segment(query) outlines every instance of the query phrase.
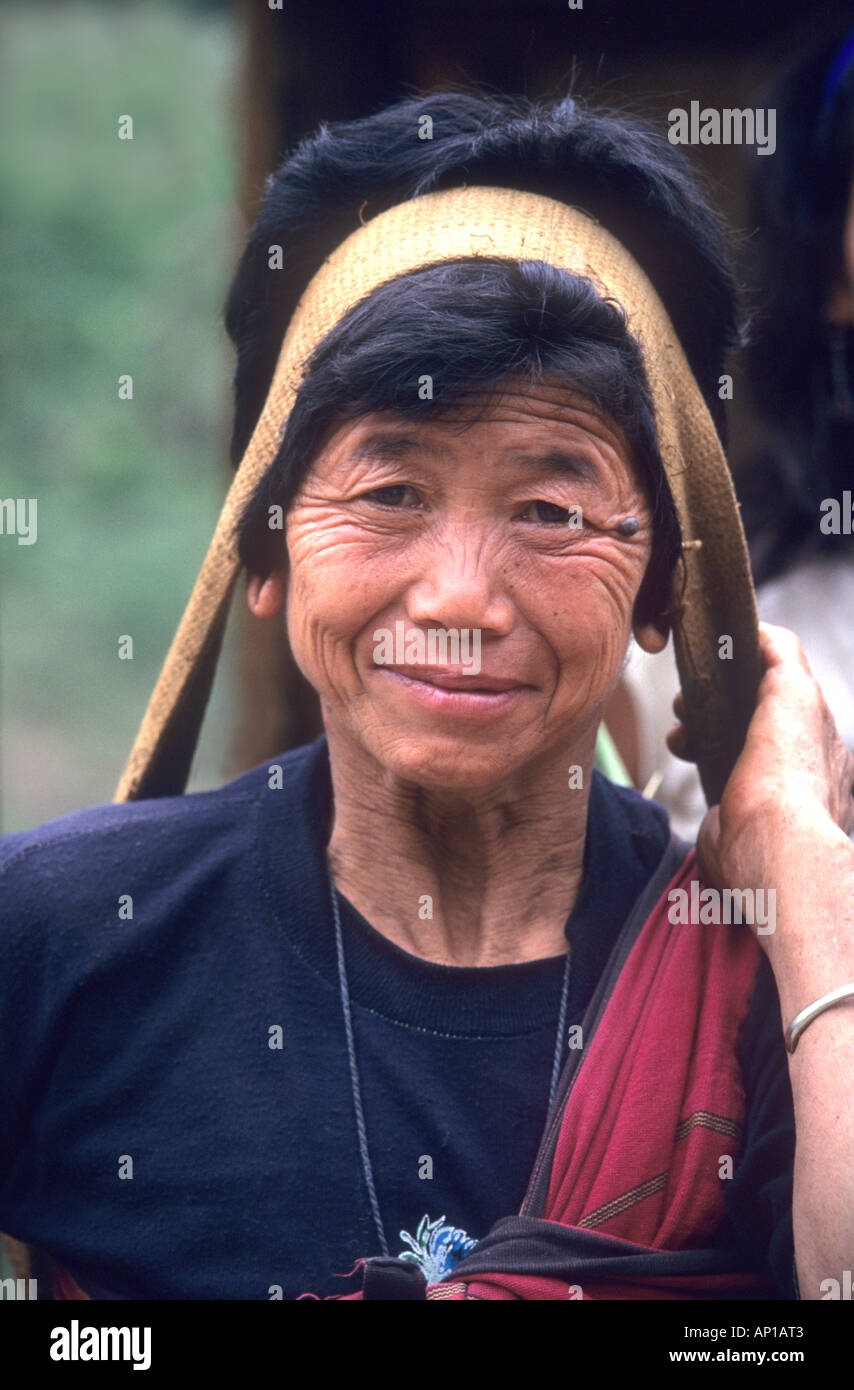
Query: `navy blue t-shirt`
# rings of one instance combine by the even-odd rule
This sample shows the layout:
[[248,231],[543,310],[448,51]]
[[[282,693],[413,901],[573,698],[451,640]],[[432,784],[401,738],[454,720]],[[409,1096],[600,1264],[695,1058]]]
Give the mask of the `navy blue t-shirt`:
[[[0,1229],[47,1250],[87,1291],[127,1297],[241,1299],[341,1294],[360,1287],[355,1261],[381,1253],[359,1154],[325,858],[332,799],[326,741],[321,739],[210,792],[93,808],[0,839]],[[428,1279],[441,1278],[499,1218],[519,1212],[545,1123],[565,956],[494,967],[455,967],[426,962],[392,944],[339,896],[343,940],[370,1158],[389,1252],[416,1254]],[[747,1265],[773,1273],[782,1298],[794,1298],[791,1209],[794,1119],[776,990],[765,960],[740,1049],[748,1105],[745,1149],[725,1193],[729,1218],[720,1243],[742,1247]],[[582,888],[567,924],[572,961],[567,1026],[580,1023],[620,928],[663,854],[671,836],[665,810],[593,773]]]

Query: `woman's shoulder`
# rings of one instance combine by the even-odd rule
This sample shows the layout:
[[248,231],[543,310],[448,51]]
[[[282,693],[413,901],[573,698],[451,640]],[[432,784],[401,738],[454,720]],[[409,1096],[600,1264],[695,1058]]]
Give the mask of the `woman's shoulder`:
[[[591,791],[590,815],[595,817],[599,835],[610,844],[609,854],[621,859],[630,854],[650,874],[657,868],[674,837],[667,809],[658,802],[631,787],[613,783],[598,769],[594,769]],[[690,843],[684,841],[684,853],[690,848]]]
[[324,739],[314,744],[285,752],[245,772],[219,788],[174,796],[98,805],[68,813],[30,829],[0,835],[0,924],[5,928],[14,920],[58,922],[62,917],[79,916],[81,907],[102,898],[105,885],[170,883],[187,885],[214,870],[220,872],[251,850],[258,823],[250,811],[275,791],[279,817],[299,816],[326,761]]

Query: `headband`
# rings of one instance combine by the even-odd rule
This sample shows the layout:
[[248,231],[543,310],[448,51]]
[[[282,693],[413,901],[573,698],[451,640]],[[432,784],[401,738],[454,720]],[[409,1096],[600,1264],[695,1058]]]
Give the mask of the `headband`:
[[[677,563],[671,594],[674,644],[685,709],[684,723],[694,746],[707,803],[717,802],[744,741],[761,676],[757,618],[748,554],[729,471],[714,425],[668,316],[648,278],[620,242],[585,212],[547,197],[505,188],[465,187],[422,195],[382,212],[349,235],[323,263],[306,288],[289,323],[263,410],[227,495],[212,541],[153,693],[114,799],[118,802],[183,792],[212,683],[233,589],[240,570],[236,541],[236,526],[256,486],[277,453],[310,353],[343,315],[382,284],[426,266],[459,259],[537,260],[591,280],[601,295],[620,302],[642,351],[652,396],[660,450],[682,533],[682,563]],[[723,657],[721,637],[732,639]]]

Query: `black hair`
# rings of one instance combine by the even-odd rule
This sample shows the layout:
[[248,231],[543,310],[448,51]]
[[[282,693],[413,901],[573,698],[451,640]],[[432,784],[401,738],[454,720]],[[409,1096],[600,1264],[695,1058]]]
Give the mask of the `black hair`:
[[[681,152],[661,132],[626,114],[591,108],[571,96],[550,105],[477,91],[440,93],[405,99],[363,119],[325,125],[302,142],[267,181],[264,198],[230,289],[225,310],[226,328],[236,348],[235,411],[231,455],[235,465],[242,457],[267,395],[286,326],[302,290],[331,251],[364,220],[405,199],[460,184],[505,186],[550,196],[585,209],[617,237],[644,269],[660,295],[719,430],[723,432],[723,407],[716,391],[725,353],[738,341],[734,285],[723,222],[707,200],[698,177]],[[270,269],[271,247],[282,247],[282,269]]]
[[854,339],[851,328],[832,330],[824,317],[831,285],[844,276],[843,236],[854,170],[854,63],[832,72],[845,35],[837,28],[775,82],[764,101],[777,112],[777,145],[775,157],[755,160],[751,193],[752,219],[757,228],[753,243],[753,283],[758,309],[745,358],[751,389],[768,434],[768,443],[739,472],[739,493],[757,582],[767,581],[787,569],[800,554],[833,551],[847,538],[820,533],[820,501],[839,495],[854,477]]
[[680,529],[658,451],[656,427],[641,351],[627,329],[624,309],[612,301],[602,299],[591,282],[541,262],[511,262],[473,258],[420,269],[379,288],[343,316],[310,357],[280,448],[245,509],[238,532],[241,561],[251,572],[266,574],[281,557],[281,531],[269,528],[269,507],[278,504],[285,512],[330,428],[374,411],[389,410],[404,416],[437,418],[476,391],[487,405],[508,379],[555,379],[608,416],[625,435],[634,468],[652,506],[655,544],[638,601],[638,614],[653,619],[666,609],[669,580],[680,551]]
[[[738,340],[734,279],[729,265],[725,229],[686,159],[660,132],[624,113],[593,109],[570,96],[551,105],[476,91],[408,98],[363,119],[326,125],[301,143],[268,180],[262,205],[239,265],[226,303],[226,326],[237,350],[232,460],[241,459],[267,395],[286,326],[304,287],[331,251],[364,220],[405,199],[461,184],[502,186],[544,194],[584,209],[616,236],[646,272],[663,301],[720,434],[724,432],[724,409],[717,392],[725,354]],[[594,311],[589,289],[572,288],[566,276],[558,293],[557,280],[549,280],[549,296],[556,293],[596,358],[588,363],[587,385],[595,395],[610,372],[611,409],[624,412],[641,471],[652,464],[654,441],[643,438],[648,399],[642,361],[623,324],[616,336],[612,311]],[[405,396],[411,407],[412,376],[402,377],[386,357],[374,357],[377,382],[364,384],[363,398],[379,409]],[[482,280],[503,275],[505,329],[547,285],[530,268],[516,283],[502,271],[481,269]],[[448,333],[421,299],[418,318],[409,320],[409,342],[419,347],[417,376],[422,375],[427,328],[448,351]],[[302,383],[295,424],[289,425],[283,447],[288,452],[304,417],[314,416],[307,398],[321,385],[315,370],[322,365],[334,379],[328,353],[320,353]],[[577,387],[586,379],[583,356],[555,326],[550,360],[560,374],[570,367]],[[663,551],[670,560],[675,514],[660,464],[650,497],[667,537]],[[269,563],[258,547],[259,496],[272,495],[264,484],[241,531],[242,556],[253,565]],[[402,351],[400,336],[389,331],[398,293],[365,306],[365,314],[383,306],[384,320],[373,319],[377,353],[387,336]],[[505,340],[492,368],[515,358],[538,371],[529,333],[524,330],[515,348]],[[478,355],[466,330],[473,380],[488,381],[489,348]],[[482,321],[492,290],[485,287],[478,305],[473,304],[468,279],[464,288],[474,324]],[[459,371],[446,373],[443,389],[449,401],[467,385]],[[342,335],[358,313],[340,324],[334,340],[342,361],[354,362]],[[337,411],[352,413],[353,375],[339,391]],[[446,309],[458,308],[460,279],[456,295],[445,296]],[[274,464],[282,481],[284,455]]]

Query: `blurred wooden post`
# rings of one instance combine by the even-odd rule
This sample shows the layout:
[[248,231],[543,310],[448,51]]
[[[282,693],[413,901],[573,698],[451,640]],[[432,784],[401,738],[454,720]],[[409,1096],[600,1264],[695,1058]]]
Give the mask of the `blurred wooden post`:
[[[245,576],[241,576],[234,597],[238,664],[237,683],[239,708],[229,761],[231,776],[256,765],[275,754],[312,740],[322,728],[317,698],[295,665],[285,634],[284,620],[259,621],[249,611],[245,601]],[[277,87],[282,77],[281,53],[271,38],[272,11],[253,0],[242,0],[243,50],[239,96],[239,138],[240,200],[245,222],[243,236],[256,216],[267,174],[273,169],[282,143],[277,116]]]

